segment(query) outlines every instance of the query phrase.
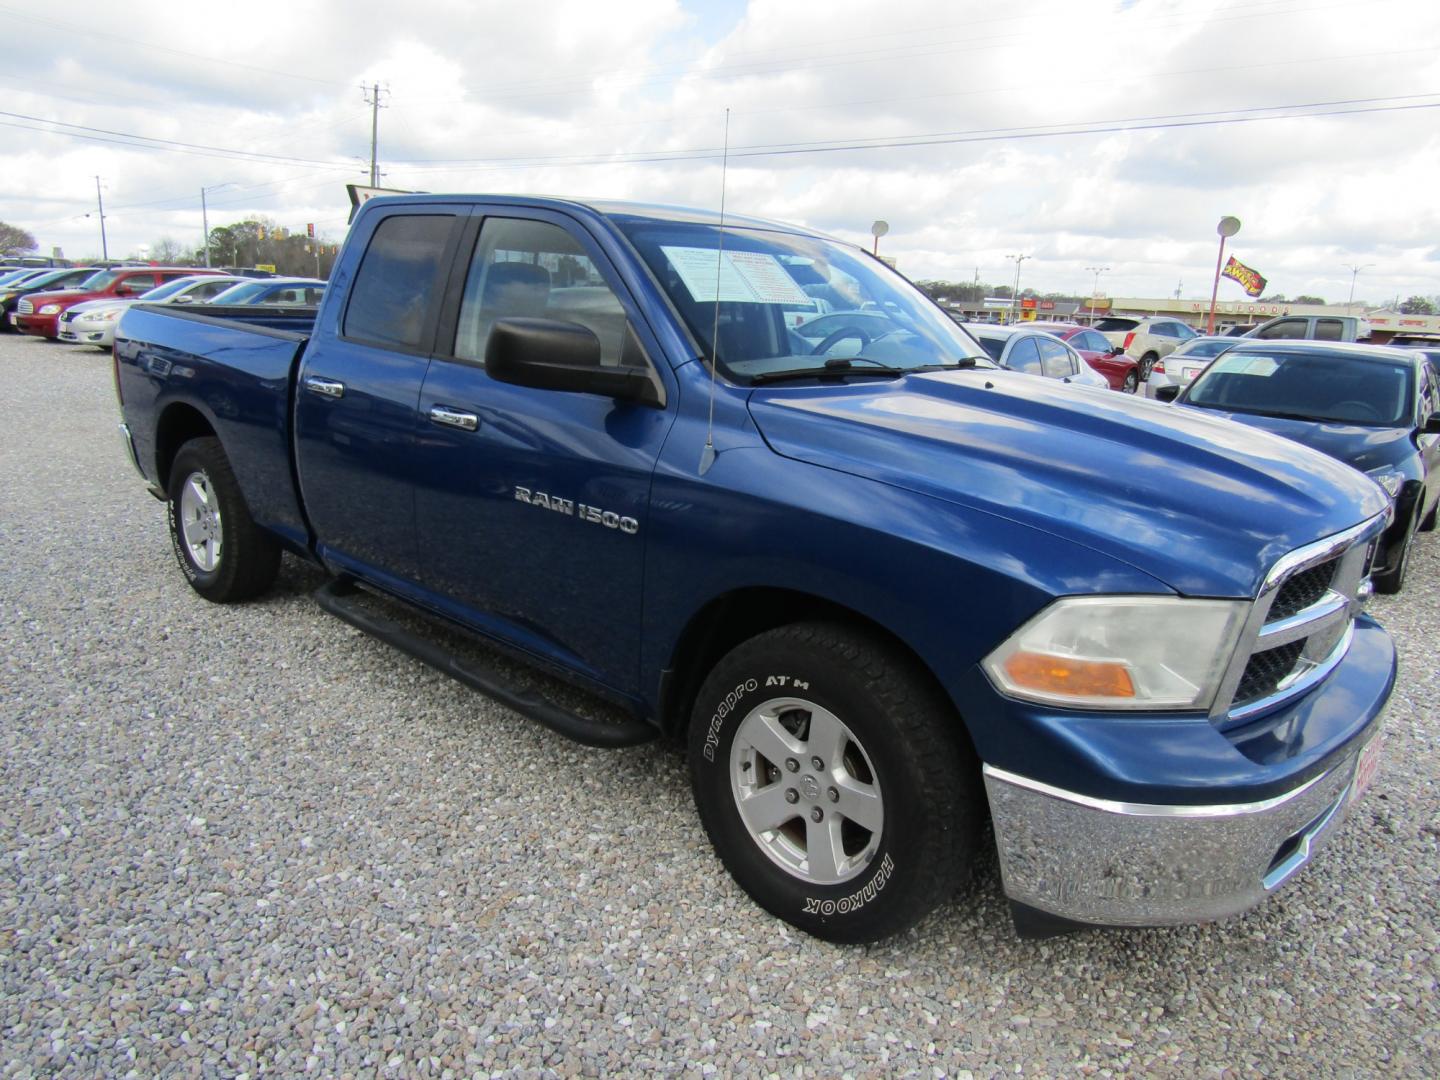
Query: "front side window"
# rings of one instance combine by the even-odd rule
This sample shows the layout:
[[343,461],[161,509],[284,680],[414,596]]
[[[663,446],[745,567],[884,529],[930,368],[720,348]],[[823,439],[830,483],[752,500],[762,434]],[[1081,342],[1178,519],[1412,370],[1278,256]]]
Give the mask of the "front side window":
[[409,348],[419,348],[424,330],[439,297],[446,244],[455,219],[450,215],[419,215],[397,214],[382,221],[371,238],[351,288],[342,333],[344,337]]
[[1306,322],[1302,319],[1284,319],[1266,327],[1254,336],[1258,338],[1268,340],[1291,339],[1305,339]]
[[1036,339],[1031,337],[1023,337],[1015,342],[1006,358],[1006,364],[1011,368],[1033,374],[1040,375],[1045,373]]
[[1057,341],[1039,340],[1043,373],[1050,378],[1066,378],[1077,372],[1070,352],[1063,343]]
[[454,345],[455,357],[483,363],[490,332],[496,319],[516,317],[547,318],[578,324],[592,331],[600,342],[602,366],[643,366],[643,357],[633,348],[627,350],[628,322],[624,306],[578,241],[561,227],[545,222],[521,219],[490,218],[485,221],[467,274]]

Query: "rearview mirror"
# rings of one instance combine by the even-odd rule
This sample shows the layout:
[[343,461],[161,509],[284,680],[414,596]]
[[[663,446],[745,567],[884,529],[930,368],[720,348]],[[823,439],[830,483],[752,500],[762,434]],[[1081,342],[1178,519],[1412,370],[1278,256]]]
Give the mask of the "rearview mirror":
[[1173,402],[1179,394],[1181,389],[1178,385],[1167,385],[1155,389],[1154,396],[1156,400],[1164,402]]
[[492,325],[485,353],[486,372],[497,381],[540,389],[594,394],[658,407],[664,405],[661,388],[647,366],[602,366],[600,341],[593,331],[579,324],[554,319],[517,317],[499,319]]

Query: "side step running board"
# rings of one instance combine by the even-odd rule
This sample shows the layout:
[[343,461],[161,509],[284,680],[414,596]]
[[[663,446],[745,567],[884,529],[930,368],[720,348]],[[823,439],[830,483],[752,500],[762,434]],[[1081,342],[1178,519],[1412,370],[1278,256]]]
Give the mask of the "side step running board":
[[614,723],[594,720],[563,709],[531,691],[506,685],[498,674],[467,663],[450,651],[391,620],[361,606],[357,599],[358,587],[346,579],[332,579],[312,595],[322,608],[353,626],[431,666],[517,712],[528,717],[577,742],[591,747],[610,748],[636,745],[657,738],[658,728],[637,719],[627,719]]

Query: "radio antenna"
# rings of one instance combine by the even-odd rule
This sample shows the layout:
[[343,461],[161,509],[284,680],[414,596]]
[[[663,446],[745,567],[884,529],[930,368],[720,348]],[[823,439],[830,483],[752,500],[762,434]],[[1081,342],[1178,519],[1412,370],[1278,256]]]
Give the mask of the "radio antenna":
[[725,198],[728,163],[728,127],[730,111],[727,106],[725,113],[724,138],[722,156],[722,168],[714,309],[710,364],[709,410],[706,442],[702,452],[699,471],[703,476],[712,465],[716,456],[713,440],[716,381],[716,373],[718,365],[718,329],[720,313],[721,280],[724,247]]

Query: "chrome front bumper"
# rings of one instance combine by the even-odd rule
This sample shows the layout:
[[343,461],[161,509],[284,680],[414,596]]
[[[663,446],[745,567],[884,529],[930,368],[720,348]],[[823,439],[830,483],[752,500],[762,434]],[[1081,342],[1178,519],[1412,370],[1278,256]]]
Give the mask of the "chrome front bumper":
[[999,851],[1005,893],[1015,902],[1077,924],[1147,926],[1204,922],[1235,915],[1253,907],[1294,877],[1345,816],[1364,748],[1358,748],[1333,768],[1283,795],[1259,802],[1231,805],[1179,806],[1127,803],[1091,798],[986,766],[984,775]]

